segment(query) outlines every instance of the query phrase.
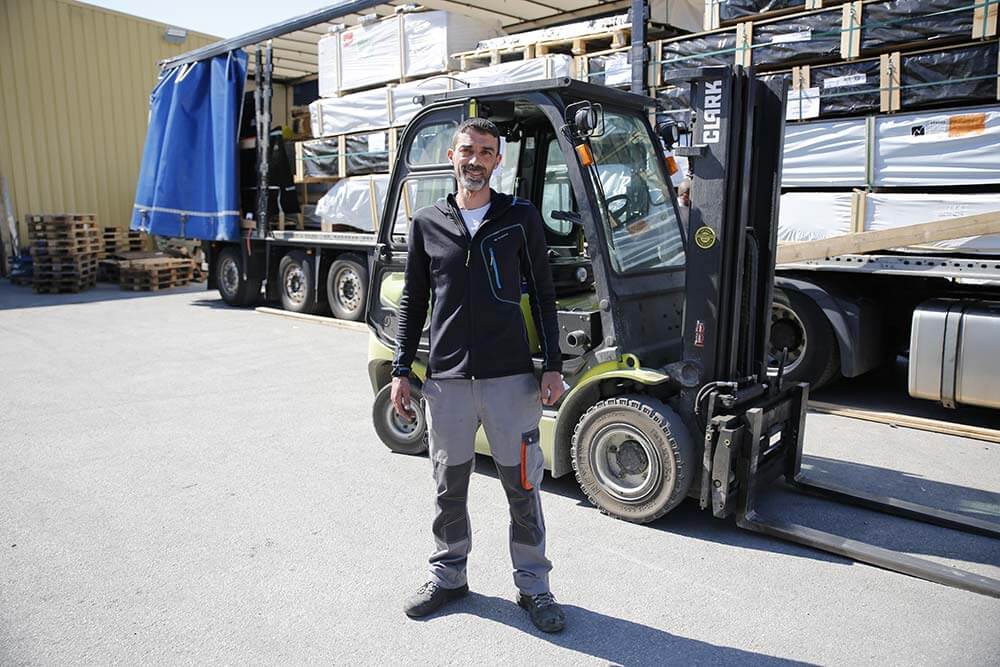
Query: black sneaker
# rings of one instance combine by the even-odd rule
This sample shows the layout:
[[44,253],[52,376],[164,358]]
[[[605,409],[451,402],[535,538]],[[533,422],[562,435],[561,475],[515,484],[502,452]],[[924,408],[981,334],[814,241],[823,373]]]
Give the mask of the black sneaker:
[[551,591],[534,595],[519,593],[518,604],[528,612],[533,623],[539,630],[549,633],[559,632],[565,628],[565,615],[560,605],[556,603]]
[[419,588],[412,596],[408,598],[404,606],[404,610],[407,616],[414,618],[425,616],[435,611],[449,601],[463,597],[470,591],[467,584],[455,589],[445,588],[433,581],[428,581]]

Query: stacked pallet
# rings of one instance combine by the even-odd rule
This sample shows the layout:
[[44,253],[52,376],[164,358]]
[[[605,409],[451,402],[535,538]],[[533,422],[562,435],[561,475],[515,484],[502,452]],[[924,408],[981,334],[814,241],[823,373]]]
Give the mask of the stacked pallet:
[[98,254],[101,246],[94,215],[27,215],[27,224],[33,262],[33,291],[46,293],[79,292],[96,285]]
[[118,227],[103,227],[103,247],[100,258],[105,259],[117,256],[127,252],[141,252],[146,248],[146,232],[125,229]]
[[135,291],[154,291],[186,285],[191,282],[193,265],[190,258],[155,257],[123,261],[119,264],[121,289]]

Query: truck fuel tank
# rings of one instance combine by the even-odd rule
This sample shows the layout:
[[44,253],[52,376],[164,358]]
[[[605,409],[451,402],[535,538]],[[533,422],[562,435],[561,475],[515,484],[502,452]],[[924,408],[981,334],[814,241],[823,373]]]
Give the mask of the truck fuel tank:
[[938,299],[922,303],[913,312],[908,376],[909,394],[914,397],[938,401],[947,407],[955,407],[959,404],[1000,408],[1000,358],[997,343],[1000,338],[1000,303],[968,300],[948,300]]

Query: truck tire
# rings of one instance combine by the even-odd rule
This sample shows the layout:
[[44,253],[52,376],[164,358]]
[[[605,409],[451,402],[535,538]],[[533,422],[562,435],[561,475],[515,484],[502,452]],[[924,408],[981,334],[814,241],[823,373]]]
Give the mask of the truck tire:
[[775,290],[772,304],[770,342],[770,372],[775,376],[783,347],[787,347],[789,351],[783,375],[784,381],[809,383],[812,389],[818,389],[838,378],[840,365],[838,344],[831,325],[821,308],[809,297],[795,290]]
[[233,306],[246,306],[254,304],[259,297],[262,283],[260,278],[243,278],[242,255],[238,248],[230,246],[223,249],[219,254],[216,263],[216,286],[221,296],[226,303]]
[[411,382],[411,399],[417,418],[415,422],[409,423],[396,413],[391,398],[391,382],[377,392],[373,406],[373,423],[377,434],[384,444],[391,450],[398,453],[414,455],[421,454],[426,451],[428,446],[427,439],[426,418],[421,407],[422,395],[419,389]]
[[319,306],[313,273],[314,269],[313,264],[302,250],[293,250],[283,256],[278,266],[278,276],[281,302],[284,309],[293,312],[310,314],[315,313]]
[[352,254],[348,254],[340,257],[332,263],[328,272],[326,284],[328,304],[334,316],[339,319],[351,321],[359,321],[364,317],[368,287],[368,271],[362,258]]
[[590,501],[604,513],[616,518],[637,523],[651,522],[673,509],[686,497],[696,472],[694,446],[686,429],[677,414],[657,399],[640,395],[626,395],[600,401],[587,410],[576,425],[572,439],[572,462],[578,483]]

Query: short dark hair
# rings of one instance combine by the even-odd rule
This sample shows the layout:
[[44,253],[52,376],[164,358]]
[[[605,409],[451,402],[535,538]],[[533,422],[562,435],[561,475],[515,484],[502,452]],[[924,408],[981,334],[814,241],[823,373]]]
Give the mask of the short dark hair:
[[474,117],[468,119],[461,123],[454,133],[452,141],[452,147],[456,146],[459,135],[471,130],[490,135],[497,139],[498,149],[499,152],[500,134],[499,130],[495,124],[487,119],[478,117]]

